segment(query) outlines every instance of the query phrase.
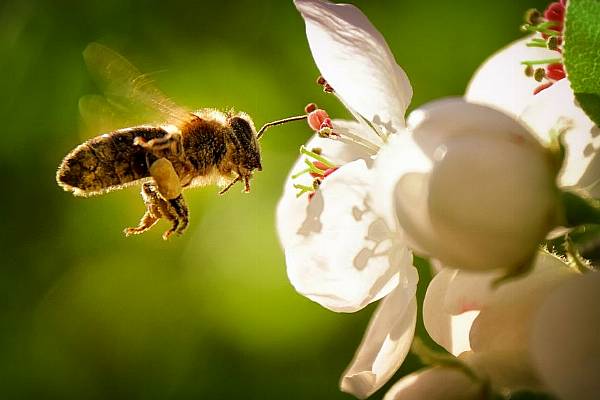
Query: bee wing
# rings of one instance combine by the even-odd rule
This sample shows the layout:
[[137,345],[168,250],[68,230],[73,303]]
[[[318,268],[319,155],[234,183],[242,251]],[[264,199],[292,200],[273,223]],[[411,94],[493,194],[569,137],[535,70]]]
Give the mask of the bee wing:
[[123,56],[107,47],[97,43],[90,43],[83,52],[84,59],[90,73],[100,86],[104,93],[104,98],[100,96],[85,96],[80,100],[79,107],[83,118],[87,120],[96,113],[100,115],[105,114],[105,119],[109,120],[113,119],[125,122],[135,115],[135,123],[162,122],[183,125],[191,121],[193,116],[190,112],[170,99],[157,88],[148,74],[143,74]]
[[79,99],[79,109],[82,119],[85,124],[82,130],[82,138],[86,138],[99,132],[109,132],[120,128],[144,124],[154,120],[158,116],[144,113],[133,112],[130,107],[124,107],[114,102],[108,100],[107,97],[99,95],[85,95]]

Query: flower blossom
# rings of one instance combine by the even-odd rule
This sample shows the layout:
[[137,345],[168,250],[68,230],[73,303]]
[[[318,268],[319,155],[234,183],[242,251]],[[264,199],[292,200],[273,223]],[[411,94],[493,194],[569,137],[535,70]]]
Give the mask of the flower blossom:
[[600,299],[600,274],[593,272],[582,275],[569,268],[561,259],[541,251],[529,276],[492,288],[492,282],[499,277],[496,272],[479,273],[443,268],[434,278],[428,287],[423,309],[425,327],[433,339],[451,353],[463,360],[481,379],[489,379],[495,389],[502,392],[526,389],[550,391],[563,400],[595,398],[600,389],[596,375],[600,367],[600,343],[597,335],[600,328],[600,314],[595,306]]
[[[370,395],[385,383],[399,367],[410,349],[416,322],[416,304],[415,295],[418,276],[412,264],[412,256],[400,229],[373,207],[375,194],[371,189],[373,159],[390,136],[405,131],[404,114],[412,96],[412,89],[404,71],[397,64],[385,40],[362,12],[352,5],[333,4],[325,1],[296,0],[295,4],[305,21],[308,40],[315,62],[327,83],[326,89],[339,98],[355,117],[354,121],[331,119],[319,109],[308,109],[311,128],[317,132],[302,149],[303,154],[292,168],[277,209],[277,224],[280,240],[284,248],[289,279],[298,292],[327,308],[339,312],[354,312],[375,301],[382,299],[372,318],[362,343],[341,381],[342,389],[362,398]],[[310,196],[296,196],[309,191]],[[324,173],[332,169],[336,172]]]
[[[597,331],[600,318],[597,308],[589,305],[597,303],[600,290],[600,274],[590,273],[581,276],[565,266],[563,261],[547,253],[540,253],[529,275],[493,290],[491,283],[499,278],[498,273],[477,274],[443,267],[429,285],[424,303],[423,316],[426,328],[434,340],[468,365],[484,379],[489,379],[498,391],[512,391],[525,388],[548,391],[565,400],[595,398],[600,389],[593,371],[600,369]],[[532,36],[511,44],[494,55],[481,66],[470,83],[465,97],[468,101],[483,104],[500,110],[527,125],[540,142],[548,145],[563,128],[562,141],[566,148],[565,158],[558,176],[558,186],[594,197],[600,197],[598,150],[600,146],[600,130],[578,106],[567,79],[560,79],[541,91],[535,90],[537,83],[523,75],[518,60],[551,57],[550,50],[527,46]]]
[[562,79],[541,92],[534,94],[534,89],[537,83],[523,75],[518,60],[545,58],[552,57],[553,52],[547,49],[527,47],[533,36],[531,36],[512,43],[489,58],[477,71],[469,84],[465,97],[468,101],[486,105],[497,109],[519,119],[526,124],[542,143],[549,144],[552,139],[551,134],[557,130],[564,129],[563,142],[566,147],[566,158],[559,174],[558,184],[561,188],[579,191],[588,196],[600,198],[600,129],[590,119],[577,104],[572,90],[567,79]]
[[[404,117],[413,93],[408,78],[396,61],[383,37],[360,10],[352,5],[316,0],[296,0],[295,4],[305,21],[308,42],[326,92],[336,96],[354,116],[354,121],[333,119],[323,110],[310,106],[308,123],[316,133],[301,149],[301,155],[289,174],[277,211],[277,230],[284,249],[289,279],[298,292],[328,309],[339,312],[354,312],[375,301],[381,300],[353,360],[342,377],[341,389],[361,398],[367,397],[383,385],[399,367],[408,352],[414,333],[416,318],[415,293],[418,275],[412,264],[411,249],[440,260],[446,265],[476,270],[496,269],[511,270],[520,269],[534,258],[540,241],[559,223],[560,207],[556,178],[559,166],[551,151],[540,143],[528,125],[513,114],[484,105],[472,104],[461,98],[446,99],[425,105]],[[445,370],[423,376],[447,376]]]

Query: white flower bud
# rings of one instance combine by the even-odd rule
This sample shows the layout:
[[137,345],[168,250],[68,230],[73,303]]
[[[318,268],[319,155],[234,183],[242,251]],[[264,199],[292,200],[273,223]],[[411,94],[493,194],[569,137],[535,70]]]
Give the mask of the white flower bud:
[[395,139],[380,154],[376,165],[378,173],[387,177],[376,182],[393,196],[393,208],[399,224],[406,232],[416,249],[453,267],[474,270],[502,268],[510,271],[526,265],[533,256],[539,243],[556,223],[558,192],[555,181],[557,172],[549,152],[521,124],[505,114],[488,107],[466,103],[461,99],[450,99],[432,103],[412,113],[408,121],[413,136]]

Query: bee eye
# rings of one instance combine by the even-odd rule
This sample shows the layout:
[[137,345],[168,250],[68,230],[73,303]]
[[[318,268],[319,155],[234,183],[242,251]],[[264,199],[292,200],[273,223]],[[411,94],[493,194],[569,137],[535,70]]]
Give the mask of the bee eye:
[[233,117],[229,119],[228,124],[232,129],[240,158],[241,165],[250,170],[261,168],[260,155],[258,148],[257,140],[253,129],[249,122],[243,118],[239,117]]
[[252,128],[249,122],[244,119],[240,117],[231,117],[228,122],[241,146],[246,149],[254,143],[255,136]]

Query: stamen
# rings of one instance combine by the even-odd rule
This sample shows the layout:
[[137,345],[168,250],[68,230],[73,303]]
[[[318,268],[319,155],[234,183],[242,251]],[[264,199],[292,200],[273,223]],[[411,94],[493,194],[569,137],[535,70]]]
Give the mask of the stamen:
[[304,159],[304,163],[308,166],[308,169],[311,174],[314,174],[319,176],[323,174],[324,170],[322,170],[315,166],[313,162],[309,161],[308,159]]
[[306,105],[304,111],[305,109],[305,113],[308,114],[316,110],[317,109],[317,105],[314,103],[310,103]]
[[534,79],[539,82],[541,82],[545,76],[545,70],[542,68],[537,68],[534,73]]
[[561,32],[551,28],[559,28],[562,26],[555,21],[546,21],[536,25],[524,24],[521,27],[521,31],[525,32],[536,33],[541,33],[550,36],[560,36]]
[[326,80],[321,76],[319,76],[316,82],[317,82],[318,85],[322,86],[324,92],[329,93],[333,93],[335,92],[332,86],[328,84]]
[[534,72],[534,68],[530,65],[529,65],[525,68],[524,72],[527,77],[533,77]]
[[560,42],[561,42],[560,38],[554,36],[549,38],[548,39],[546,45],[547,48],[551,50],[557,51],[561,51],[559,49]]
[[292,179],[296,179],[301,176],[311,171],[311,168],[307,168],[291,176]]
[[337,136],[336,140],[346,143],[353,144],[361,146],[369,153],[374,155],[379,151],[380,147],[363,138],[356,135],[345,129],[337,128],[336,132]]
[[298,184],[294,184],[293,187],[299,190],[296,194],[297,199],[298,198],[302,196],[303,194],[308,192],[309,193],[313,192],[314,190],[313,186],[309,186]]
[[[348,110],[349,110],[357,122],[361,123],[365,127],[371,130],[385,143],[387,142],[388,136],[382,132],[364,117],[356,112],[345,103],[342,98],[336,95],[338,99],[344,106]],[[370,143],[371,145],[375,147],[377,152],[379,150],[380,146]],[[337,127],[336,130],[337,132]]]
[[[543,38],[534,38],[525,46],[545,48],[560,53],[561,57],[538,60],[523,61],[522,64],[526,65],[525,74],[540,82],[546,81],[534,89],[534,95],[549,87],[555,82],[565,77],[562,55],[563,32],[564,26],[566,0],[562,0],[549,4],[542,15],[536,10],[529,10],[526,14],[526,24],[521,27],[522,30],[529,32],[540,33]],[[533,68],[539,65],[546,65],[545,69],[543,68]]]
[[532,60],[522,61],[521,64],[530,66],[548,64],[560,63],[562,62],[562,58],[548,58],[550,59]]
[[305,146],[301,146],[300,149],[300,153],[310,157],[316,160],[321,162],[329,168],[332,168],[336,167],[335,165],[321,155],[307,149],[306,148]]
[[532,25],[536,25],[543,21],[541,12],[536,9],[533,8],[526,11],[524,19],[526,23]]
[[562,79],[566,77],[563,64],[559,63],[555,63],[557,64],[551,64],[546,67],[546,76],[550,79],[557,81]]

